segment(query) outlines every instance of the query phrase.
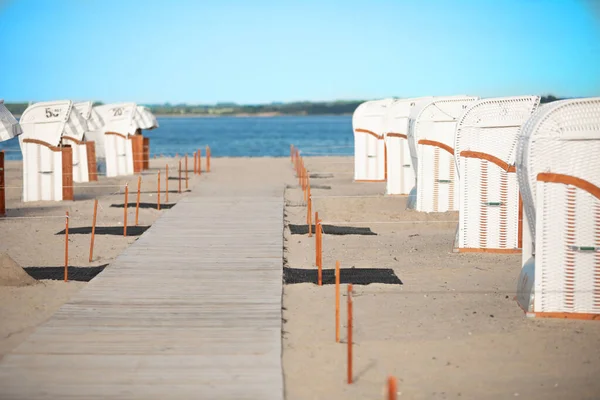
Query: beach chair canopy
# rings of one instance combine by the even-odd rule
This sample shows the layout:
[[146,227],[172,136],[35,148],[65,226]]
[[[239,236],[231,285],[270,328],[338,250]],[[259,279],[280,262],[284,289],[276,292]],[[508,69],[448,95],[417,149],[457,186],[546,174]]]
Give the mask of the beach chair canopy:
[[480,97],[460,95],[459,96],[439,97],[435,97],[427,101],[421,102],[411,109],[409,135],[409,145],[412,159],[412,163],[416,173],[418,174],[418,155],[417,148],[419,140],[427,140],[437,142],[446,145],[448,149],[453,149],[454,143],[454,134],[458,120],[471,103],[478,101]]
[[61,137],[68,136],[81,141],[87,129],[87,125],[81,114],[74,109],[72,101],[68,100],[60,100],[58,101],[40,102],[29,106],[22,115],[20,122],[23,132],[19,139],[33,139],[41,141],[53,146],[57,146],[61,144]]
[[93,105],[92,101],[88,101],[84,102],[79,102],[74,104],[74,106],[82,116],[86,120],[87,124],[88,131],[93,131],[101,129],[104,125],[104,121],[100,115],[97,110]]
[[137,111],[137,105],[134,103],[116,103],[112,104],[102,105],[94,107],[104,122],[103,132],[114,132],[126,135],[134,134],[137,127],[134,121]]
[[[600,97],[556,101],[541,106],[522,127],[517,147],[516,164],[519,187],[523,197],[524,209],[529,225],[532,238],[535,242],[536,232],[536,208],[537,196],[536,189],[539,173],[546,173],[573,177],[587,182],[596,187],[600,187],[600,131]],[[583,183],[576,179],[573,183]]]
[[387,99],[368,101],[359,105],[353,114],[352,122],[354,131],[372,134],[380,138],[383,138],[386,117],[389,111],[389,107],[394,103],[395,99],[391,98],[387,98]]
[[4,101],[0,98],[0,142],[8,140],[12,138],[21,134],[22,130],[17,120],[4,105]]
[[412,109],[422,103],[430,101],[435,97],[430,96],[425,97],[402,99],[394,99],[387,108],[387,112],[384,121],[384,134],[393,133],[398,133],[408,135],[409,120]]
[[159,125],[156,118],[149,109],[143,106],[137,106],[137,112],[135,118],[134,117],[136,127],[143,130],[151,130],[159,127]]
[[496,162],[512,167],[515,163],[518,136],[522,125],[528,120],[539,105],[540,96],[520,96],[518,97],[490,98],[479,100],[466,110],[457,126],[454,147],[458,174],[462,174],[461,162],[464,157],[459,156],[463,151],[485,155],[492,156]]

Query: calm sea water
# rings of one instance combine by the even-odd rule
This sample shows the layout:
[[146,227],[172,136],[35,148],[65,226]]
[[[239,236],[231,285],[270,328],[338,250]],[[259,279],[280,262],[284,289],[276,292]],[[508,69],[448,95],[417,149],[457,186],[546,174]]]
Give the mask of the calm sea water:
[[[353,136],[350,116],[282,116],[280,117],[220,117],[216,118],[170,117],[158,118],[160,127],[143,133],[150,138],[151,154],[171,156],[177,154],[190,153],[209,144],[213,156],[240,157],[278,157],[289,156],[289,145],[294,144],[306,155],[353,155]],[[18,140],[12,140],[0,143],[0,150],[6,149],[6,159],[21,159]]]

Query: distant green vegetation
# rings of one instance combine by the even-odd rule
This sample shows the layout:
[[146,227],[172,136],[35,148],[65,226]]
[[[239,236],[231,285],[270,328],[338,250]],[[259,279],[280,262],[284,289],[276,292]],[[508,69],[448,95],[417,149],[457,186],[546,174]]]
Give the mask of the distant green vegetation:
[[[219,103],[211,105],[169,104],[171,103],[159,104],[145,104],[155,115],[189,115],[212,116],[258,115],[347,115],[352,114],[357,107],[366,100],[352,100],[350,101],[314,102],[305,101],[305,102],[277,103],[254,105],[241,105],[234,103]],[[15,115],[20,115],[27,107],[29,103],[6,103],[7,108]],[[541,102],[546,103],[561,99],[552,95],[546,95],[541,97]],[[94,105],[103,104],[100,102],[95,102]]]

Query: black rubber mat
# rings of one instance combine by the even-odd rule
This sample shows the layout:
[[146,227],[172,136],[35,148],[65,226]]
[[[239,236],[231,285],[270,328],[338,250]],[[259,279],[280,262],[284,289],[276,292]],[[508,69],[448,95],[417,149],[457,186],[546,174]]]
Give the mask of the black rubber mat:
[[[95,235],[118,235],[123,236],[123,226],[99,227],[97,226],[95,229]],[[151,226],[127,226],[127,236],[139,236],[145,232]],[[69,235],[74,234],[91,234],[92,228],[90,227],[74,227],[69,229]],[[56,235],[62,235],[66,234],[64,229],[56,233]]]
[[[93,267],[80,267],[68,266],[68,281],[77,281],[88,282],[104,270],[104,269],[109,264]],[[50,280],[64,280],[64,266],[59,267],[25,267],[24,270],[32,277],[37,280],[47,279]]]
[[[145,202],[145,203],[140,202],[139,207],[145,209],[157,209],[157,204],[155,203],[149,203]],[[176,203],[172,203],[162,204],[162,202],[160,206],[162,211],[162,209],[168,209],[172,208],[175,204]],[[117,208],[124,208],[124,204],[111,204],[110,207]],[[132,202],[128,203],[128,208],[133,208],[137,207],[135,202],[131,203]]]
[[[397,285],[402,285],[402,281],[397,276],[392,269],[362,268],[342,268],[340,271],[340,284],[346,284],[367,285],[373,283],[377,283]],[[318,269],[300,269],[284,267],[283,272],[284,284],[311,283],[318,284]],[[335,269],[322,269],[322,281],[323,285],[328,285],[335,284]]]
[[[322,225],[323,231],[324,234],[335,235],[378,235],[374,232],[368,227],[358,227],[344,226]],[[289,224],[289,228],[291,233],[295,235],[304,235],[308,234],[308,224],[302,225]],[[314,235],[315,229],[315,225],[312,225],[312,231]]]

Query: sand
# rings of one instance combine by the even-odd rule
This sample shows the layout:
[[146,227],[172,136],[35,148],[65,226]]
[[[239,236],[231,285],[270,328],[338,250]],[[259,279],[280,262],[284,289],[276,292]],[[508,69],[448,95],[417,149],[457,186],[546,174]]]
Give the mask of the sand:
[[[335,343],[334,316],[334,286],[303,283],[285,285],[283,292],[283,365],[287,399],[382,399],[387,375],[398,377],[399,399],[503,399],[515,397],[537,399],[590,399],[600,397],[600,324],[596,321],[527,319],[513,299],[520,267],[520,255],[460,254],[451,252],[458,213],[426,214],[405,210],[406,197],[384,195],[385,183],[352,183],[353,159],[345,157],[305,158],[313,177],[314,208],[327,225],[350,227],[368,227],[378,235],[324,235],[324,268],[333,268],[337,259],[346,268],[391,268],[403,285],[370,284],[354,286],[354,384],[346,385],[346,344]],[[19,201],[20,191],[8,192],[8,216],[48,216],[44,219],[8,219],[0,222],[0,252],[7,252],[21,267],[62,267],[64,262],[64,236],[55,234],[64,228],[64,211],[71,212],[71,227],[90,227],[93,197],[100,200],[98,226],[122,227],[123,209],[109,206],[123,203],[123,194],[110,195],[120,188],[76,188],[77,202],[24,204]],[[0,356],[15,347],[86,283],[73,281],[42,280],[40,284],[20,287],[0,287]],[[213,162],[228,173],[218,176],[224,186],[228,184],[227,176],[240,168],[252,168],[258,173],[286,176],[286,224],[306,225],[306,211],[288,159],[263,159],[253,162],[249,159],[219,158]],[[89,234],[70,235],[70,265],[83,268],[107,265],[137,238],[114,235],[97,235],[94,261],[88,262]],[[314,269],[314,239],[303,235],[293,235],[285,228],[285,267]],[[156,168],[166,160],[151,160],[151,172],[145,173],[142,191],[153,192],[156,186]],[[8,166],[8,186],[20,185],[19,162],[10,162]],[[140,225],[150,225],[163,211],[141,209]],[[136,177],[124,179],[105,179],[88,186],[135,184]],[[346,340],[345,284],[342,288],[342,343]],[[156,202],[155,194],[145,193],[142,202]],[[182,195],[170,193],[169,203],[173,203]],[[170,181],[170,190],[176,189],[177,181]]]
[[[19,265],[37,278],[39,283],[30,286],[0,285],[0,358],[19,344],[41,323],[48,319],[55,311],[86,284],[86,280],[106,267],[124,250],[140,236],[135,227],[135,207],[128,207],[128,237],[122,235],[124,216],[124,185],[129,184],[129,204],[136,202],[137,176],[113,178],[100,177],[98,182],[75,183],[74,193],[75,201],[22,203],[21,199],[22,171],[20,161],[7,161],[6,165],[7,207],[7,218],[0,218],[0,253],[5,253]],[[165,158],[150,159],[150,169],[142,173],[141,202],[147,208],[140,208],[138,231],[143,231],[180,198],[185,195],[185,181],[182,182],[182,193],[178,194],[178,182],[176,175],[178,160]],[[69,282],[63,282],[65,238],[64,234],[57,234],[65,229],[65,214],[68,210],[70,216],[69,255]],[[90,238],[94,201],[98,199],[97,231],[92,262],[89,262]],[[156,210],[157,173],[161,169],[162,211]],[[169,199],[166,203],[164,172],[166,163],[170,164]],[[193,176],[193,156],[188,159],[190,186],[194,180],[207,178],[205,173],[200,177]],[[101,227],[108,227],[113,234],[99,234]],[[78,228],[83,229],[84,234],[75,234]]]
[[[287,399],[381,399],[388,374],[397,377],[399,398],[416,399],[503,399],[515,397],[537,399],[590,399],[600,397],[600,322],[590,321],[527,319],[513,298],[520,269],[520,255],[460,254],[451,252],[457,223],[458,213],[428,214],[406,210],[406,197],[385,195],[385,183],[352,183],[352,158],[304,158],[310,174],[333,177],[312,179],[313,206],[325,224],[371,228],[378,235],[323,235],[324,268],[333,268],[337,259],[344,268],[391,268],[404,284],[400,285],[371,284],[354,286],[354,384],[346,385],[346,285],[342,286],[342,343],[335,343],[334,285],[317,286],[310,283],[284,285],[284,330],[283,359]],[[293,268],[314,268],[314,239],[303,235],[293,235],[286,229],[286,266]],[[301,191],[296,185],[286,191],[286,217],[288,224],[306,224],[306,208],[301,206]],[[381,224],[390,221],[420,221],[416,223]],[[377,196],[360,198],[322,196]]]

